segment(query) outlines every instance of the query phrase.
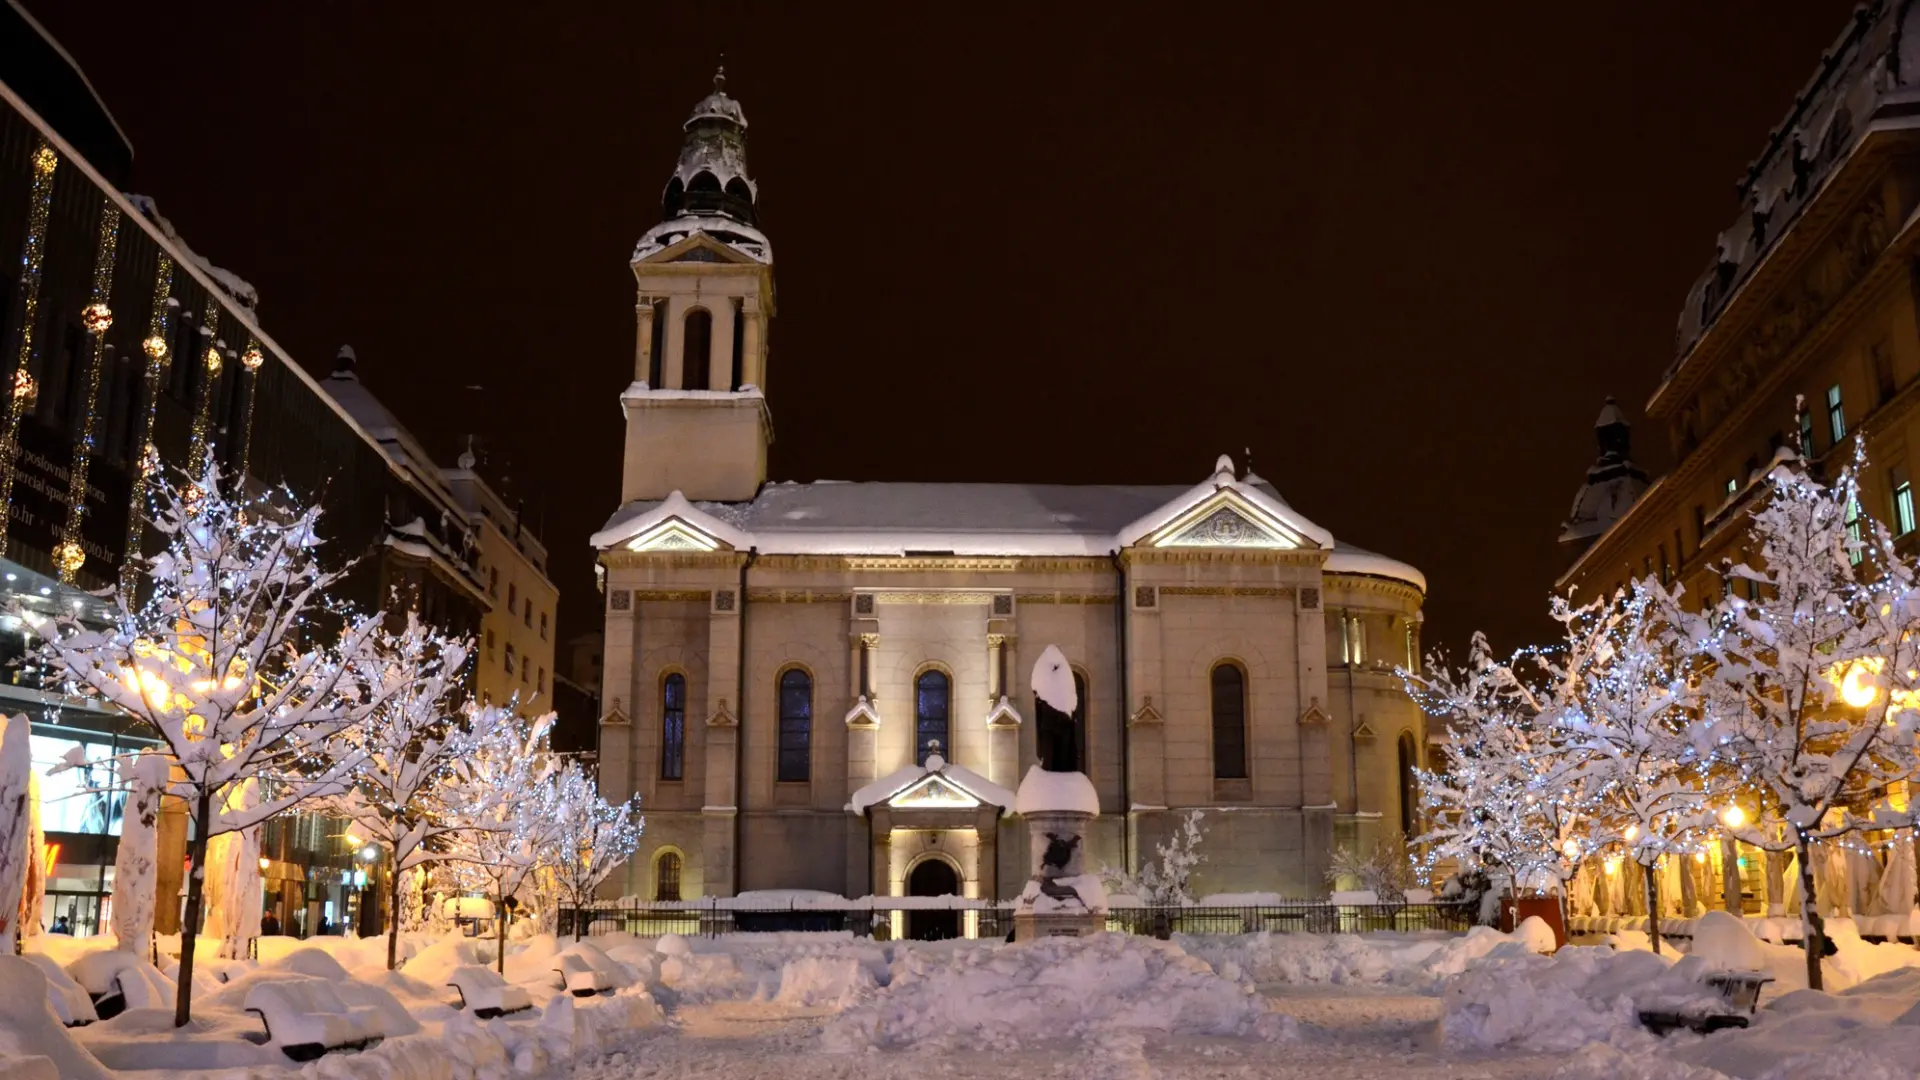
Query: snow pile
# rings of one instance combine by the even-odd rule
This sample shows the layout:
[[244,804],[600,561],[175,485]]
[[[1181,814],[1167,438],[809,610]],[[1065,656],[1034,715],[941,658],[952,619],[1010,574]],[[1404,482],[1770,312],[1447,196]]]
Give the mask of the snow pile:
[[1066,716],[1073,716],[1078,706],[1078,695],[1073,673],[1067,659],[1057,646],[1049,644],[1041,653],[1032,671],[1030,684],[1035,695],[1053,709]]
[[1490,956],[1447,984],[1443,992],[1442,1038],[1450,1048],[1480,1050],[1506,1048],[1566,1052],[1596,1041],[1622,1046],[1643,1045],[1652,1038],[1640,1027],[1638,1012],[1649,1010],[1695,1015],[1728,1011],[1721,995],[1700,981],[1711,970],[1703,959],[1689,958],[1675,962],[1668,956],[1637,952],[1617,953],[1608,948],[1570,947],[1553,956]]
[[19,957],[0,955],[0,1068],[10,1074],[17,1068],[22,1075],[56,1075],[64,1080],[109,1080],[109,1072],[74,1040],[50,1006],[48,984],[39,967]]
[[1705,913],[1696,920],[1688,952],[1715,968],[1732,971],[1759,971],[1767,968],[1768,960],[1765,949],[1743,920],[1725,911],[1713,910]]
[[1473,963],[1498,951],[1503,955],[1523,955],[1542,944],[1537,938],[1532,942],[1485,927],[1476,927],[1464,936],[1436,933],[1320,934],[1263,932],[1245,935],[1177,935],[1175,940],[1191,953],[1207,960],[1222,974],[1234,979],[1242,972],[1257,983],[1384,984],[1419,990],[1434,989],[1443,981],[1466,970]]
[[1070,1040],[1093,1044],[1154,1033],[1287,1039],[1298,1031],[1295,1020],[1271,1012],[1249,982],[1226,979],[1173,944],[1122,935],[1102,934],[1086,938],[1051,938],[1015,946],[899,950],[888,985],[827,1023],[821,1037],[827,1050],[963,1047],[1014,1050],[1024,1044]]
[[1097,816],[1099,812],[1098,796],[1085,773],[1047,771],[1036,765],[1030,767],[1015,796],[1014,810],[1021,815],[1065,811]]
[[862,992],[874,989],[878,984],[875,974],[855,956],[802,957],[782,967],[779,988],[774,999],[777,1003],[799,1007],[831,1006],[837,1008],[847,1008]]

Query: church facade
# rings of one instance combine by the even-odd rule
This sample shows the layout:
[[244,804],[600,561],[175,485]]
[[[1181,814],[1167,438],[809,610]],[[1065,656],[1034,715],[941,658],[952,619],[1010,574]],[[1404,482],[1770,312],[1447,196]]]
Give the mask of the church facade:
[[1191,486],[769,482],[768,324],[775,314],[773,248],[757,221],[743,110],[718,82],[687,123],[684,150],[662,197],[662,221],[642,237],[632,263],[638,288],[634,381],[619,396],[627,424],[620,507],[594,539],[604,577],[605,639],[599,782],[610,800],[639,794],[647,822],[641,850],[607,891],[651,900],[727,896],[750,890],[805,889],[848,895],[1016,896],[1028,875],[1026,836],[1010,795],[1039,754],[1040,706],[1027,683],[1033,660],[1051,643],[1072,662],[1081,702],[1071,728],[1049,724],[1048,753],[1086,771],[1101,799],[1087,864],[1137,868],[1194,808],[1207,815],[1195,891],[1324,896],[1333,849],[1417,831],[1413,772],[1427,757],[1427,723],[1391,671],[1417,657],[1425,578],[1408,564],[1343,544],[1226,456]]

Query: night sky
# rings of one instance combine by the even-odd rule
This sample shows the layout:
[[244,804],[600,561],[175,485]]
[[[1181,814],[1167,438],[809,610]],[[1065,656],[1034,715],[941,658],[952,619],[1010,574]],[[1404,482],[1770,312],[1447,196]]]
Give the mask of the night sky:
[[[1219,453],[1243,449],[1296,508],[1346,541],[1412,562],[1430,578],[1427,641],[1459,651],[1477,626],[1504,650],[1549,633],[1545,597],[1564,560],[1554,540],[1594,449],[1590,424],[1610,392],[1636,417],[1669,360],[1678,305],[1736,211],[1734,183],[1843,27],[1853,0],[1731,0],[1528,8],[1509,4],[1221,5],[907,5],[880,15],[818,4],[618,3],[520,5],[23,0],[77,59],[136,146],[136,180],[198,251],[259,286],[263,327],[317,375],[349,341],[368,385],[447,462],[475,432],[551,547],[566,631],[598,624],[586,538],[616,506],[622,426],[616,396],[632,377],[633,243],[657,217],[687,112],[705,93],[720,53],[750,122],[750,160],[778,269],[769,379],[775,479],[1198,483]],[[1665,435],[1641,426],[1636,456],[1657,473]]]

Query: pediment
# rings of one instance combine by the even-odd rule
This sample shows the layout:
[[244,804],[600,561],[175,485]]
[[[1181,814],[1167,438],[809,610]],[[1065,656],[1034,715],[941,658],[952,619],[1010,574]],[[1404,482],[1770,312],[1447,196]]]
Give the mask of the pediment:
[[636,265],[679,263],[755,264],[754,260],[705,232],[694,231],[678,241],[637,261]]
[[902,790],[887,801],[889,807],[897,809],[971,809],[981,805],[980,800],[940,773],[930,773],[918,781]]
[[1148,538],[1149,546],[1160,547],[1297,549],[1312,544],[1278,517],[1255,505],[1231,489],[1222,489],[1175,517]]
[[638,552],[664,551],[669,552],[711,552],[727,547],[722,541],[682,518],[671,517],[656,524],[627,543],[627,550]]

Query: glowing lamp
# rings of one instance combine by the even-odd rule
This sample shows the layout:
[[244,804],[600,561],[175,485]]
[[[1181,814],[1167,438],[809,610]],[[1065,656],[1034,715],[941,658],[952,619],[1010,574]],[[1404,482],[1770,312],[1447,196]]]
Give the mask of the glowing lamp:
[[1861,661],[1850,666],[1840,683],[1840,696],[1847,705],[1856,708],[1865,708],[1873,704],[1880,692],[1874,680],[1875,673],[1870,665]]
[[1605,873],[1610,876],[1618,874],[1621,860],[1618,856],[1607,860],[1604,865]]
[[261,872],[264,873],[269,869],[271,861],[269,857],[261,856],[258,861],[258,865]]
[[1624,839],[1630,843],[1634,841],[1640,833],[1637,824],[1630,824],[1627,828],[1624,834]]
[[223,361],[218,349],[214,347],[209,347],[205,355],[205,364],[209,375],[218,375],[223,365]]
[[158,335],[153,335],[143,341],[142,347],[148,357],[153,360],[158,361],[162,359],[167,355],[168,347],[164,338]]
[[1707,860],[1706,855],[1704,851],[1698,851],[1694,853],[1694,861],[1697,863],[1705,863]]
[[1730,828],[1739,828],[1746,822],[1746,816],[1742,808],[1736,804],[1728,807],[1721,815],[1721,820]]
[[374,845],[369,845],[360,853],[363,860],[370,862],[376,859],[378,855],[378,850]]
[[97,336],[103,334],[111,327],[113,320],[111,309],[104,303],[95,302],[86,306],[82,312],[82,324],[88,332]]
[[242,365],[249,372],[257,371],[264,361],[263,354],[257,345],[250,345],[241,358]]
[[1579,858],[1580,848],[1577,840],[1570,838],[1564,842],[1562,850],[1566,858],[1570,860],[1576,860]]

